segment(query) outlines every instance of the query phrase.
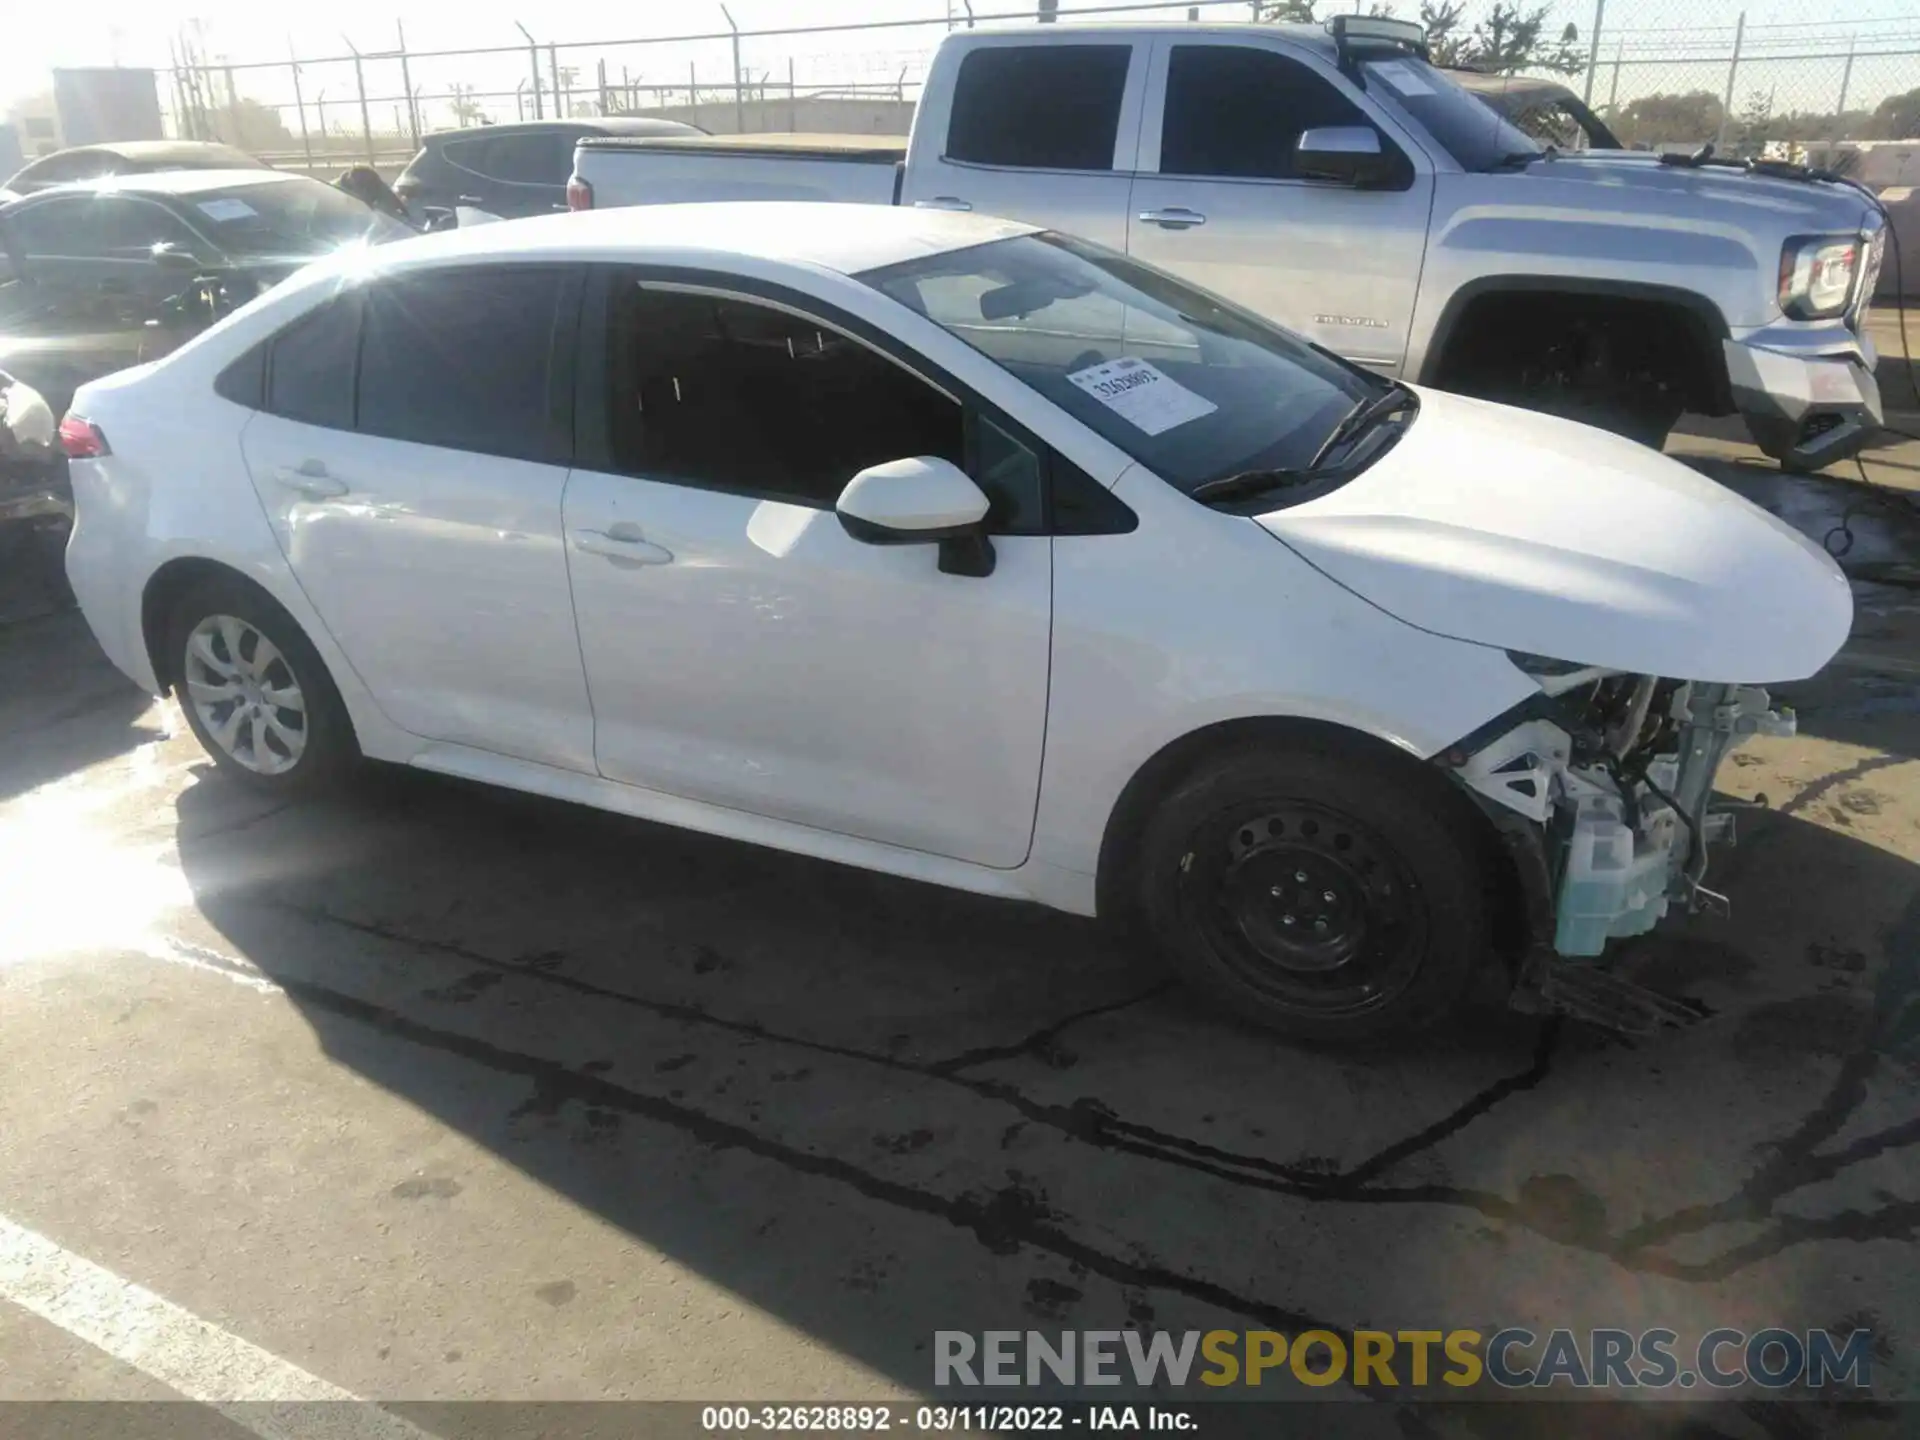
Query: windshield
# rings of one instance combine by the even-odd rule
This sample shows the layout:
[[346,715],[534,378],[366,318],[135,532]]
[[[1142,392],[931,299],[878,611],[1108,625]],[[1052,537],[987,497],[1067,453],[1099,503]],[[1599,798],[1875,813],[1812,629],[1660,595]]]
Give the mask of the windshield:
[[232,258],[246,260],[288,260],[303,263],[360,240],[377,243],[411,233],[406,227],[369,209],[364,203],[324,183],[300,176],[191,193],[180,200],[195,225]]
[[1361,65],[1370,95],[1400,109],[1415,125],[1426,130],[1465,171],[1490,171],[1516,155],[1539,155],[1542,146],[1503,116],[1428,63],[1409,55],[1387,60],[1374,60]]
[[1052,233],[1038,233],[930,256],[863,273],[858,278],[950,331],[1124,451],[1183,490],[1248,471],[1308,467],[1333,429],[1358,403],[1385,392],[1387,385],[1279,328],[1098,245]]

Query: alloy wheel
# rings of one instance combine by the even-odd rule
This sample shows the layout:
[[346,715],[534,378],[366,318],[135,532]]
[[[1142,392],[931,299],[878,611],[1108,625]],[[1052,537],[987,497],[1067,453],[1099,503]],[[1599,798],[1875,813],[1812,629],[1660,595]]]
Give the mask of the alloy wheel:
[[253,624],[228,614],[204,616],[188,635],[183,658],[183,688],[205,735],[237,764],[258,775],[280,775],[292,769],[301,759],[307,744],[307,701],[289,662],[268,637]]

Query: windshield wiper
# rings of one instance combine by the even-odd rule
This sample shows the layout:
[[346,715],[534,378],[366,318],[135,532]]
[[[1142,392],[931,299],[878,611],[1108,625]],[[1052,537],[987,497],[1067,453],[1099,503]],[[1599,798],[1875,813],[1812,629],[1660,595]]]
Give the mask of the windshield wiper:
[[1365,431],[1391,415],[1416,403],[1417,398],[1412,390],[1398,382],[1389,381],[1389,389],[1376,397],[1358,402],[1328,435],[1315,453],[1305,470],[1310,475],[1318,471],[1328,455],[1341,445],[1356,438]]
[[1307,471],[1278,468],[1248,470],[1207,481],[1193,488],[1189,493],[1195,500],[1208,501],[1238,498],[1310,482],[1319,477]]

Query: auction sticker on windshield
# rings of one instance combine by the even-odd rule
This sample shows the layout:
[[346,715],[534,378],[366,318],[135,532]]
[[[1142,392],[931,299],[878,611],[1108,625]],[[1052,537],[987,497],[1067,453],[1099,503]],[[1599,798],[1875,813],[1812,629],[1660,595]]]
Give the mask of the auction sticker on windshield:
[[1219,407],[1168,377],[1147,361],[1132,357],[1124,357],[1068,374],[1066,378],[1146,434],[1154,435],[1214,412]]
[[207,201],[199,202],[197,208],[210,219],[219,222],[242,220],[254,217],[258,214],[253,207],[243,200],[231,197],[218,197]]

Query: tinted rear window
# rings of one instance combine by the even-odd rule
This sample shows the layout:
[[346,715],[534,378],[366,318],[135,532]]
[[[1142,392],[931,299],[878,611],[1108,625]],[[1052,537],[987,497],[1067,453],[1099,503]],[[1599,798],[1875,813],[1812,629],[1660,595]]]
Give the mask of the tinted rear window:
[[293,421],[338,429],[353,428],[354,373],[359,334],[359,297],[348,295],[327,303],[281,332],[272,344],[266,409]]
[[964,57],[957,77],[947,148],[949,159],[997,166],[1104,171],[1112,168],[1120,111],[1132,50],[1128,45],[1045,45],[1024,47],[996,46],[976,50]]
[[564,461],[557,439],[550,383],[557,304],[563,272],[556,268],[486,268],[426,274],[380,285],[370,293],[360,365],[358,427],[364,433],[431,445],[524,459]]

